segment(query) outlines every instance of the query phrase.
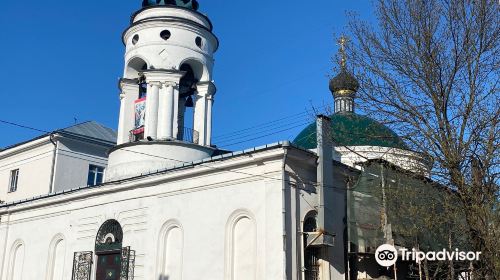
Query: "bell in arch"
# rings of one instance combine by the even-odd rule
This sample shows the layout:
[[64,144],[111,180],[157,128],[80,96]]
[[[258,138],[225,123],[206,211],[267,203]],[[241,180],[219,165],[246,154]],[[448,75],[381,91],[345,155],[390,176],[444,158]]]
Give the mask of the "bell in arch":
[[190,108],[194,107],[194,104],[192,96],[190,96],[192,95],[188,96],[185,103],[185,107]]

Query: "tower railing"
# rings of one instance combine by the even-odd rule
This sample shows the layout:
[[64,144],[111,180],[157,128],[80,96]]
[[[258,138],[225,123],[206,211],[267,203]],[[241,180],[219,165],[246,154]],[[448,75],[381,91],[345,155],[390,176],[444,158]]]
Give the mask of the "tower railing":
[[[179,127],[178,134],[176,138],[177,140],[191,143],[198,144],[199,142],[199,132],[191,128],[183,127]],[[137,142],[143,140],[144,140],[145,135],[144,134],[144,127],[143,127],[129,131],[129,141],[132,142]]]

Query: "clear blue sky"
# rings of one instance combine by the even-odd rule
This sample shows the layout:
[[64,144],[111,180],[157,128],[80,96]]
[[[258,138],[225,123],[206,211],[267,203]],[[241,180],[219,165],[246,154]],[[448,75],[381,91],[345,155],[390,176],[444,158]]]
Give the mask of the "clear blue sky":
[[[227,147],[236,150],[282,140],[292,140],[304,126],[304,122],[313,121],[312,113],[274,123],[270,126],[234,135],[236,131],[301,113],[315,105],[331,104],[333,100],[328,89],[328,75],[332,75],[333,63],[331,59],[337,49],[333,35],[339,35],[346,29],[346,11],[356,11],[365,19],[372,19],[370,2],[363,0],[279,1],[266,1],[261,4],[257,1],[199,0],[201,12],[207,14],[214,24],[214,31],[220,40],[220,50],[216,53],[215,80],[218,90],[214,110],[214,143],[224,146],[282,130],[287,130],[273,135]],[[120,39],[122,31],[128,26],[130,14],[140,8],[141,0],[111,1],[80,1],[74,2],[50,0],[46,1],[25,0],[21,1],[2,1],[0,12],[0,53],[2,85],[0,89],[3,105],[0,119],[50,131],[72,125],[75,117],[79,121],[95,120],[116,130],[119,109],[117,82],[122,73],[124,48]],[[41,133],[0,124],[4,136],[0,138],[0,148],[35,137]],[[230,133],[234,138],[219,137]]]

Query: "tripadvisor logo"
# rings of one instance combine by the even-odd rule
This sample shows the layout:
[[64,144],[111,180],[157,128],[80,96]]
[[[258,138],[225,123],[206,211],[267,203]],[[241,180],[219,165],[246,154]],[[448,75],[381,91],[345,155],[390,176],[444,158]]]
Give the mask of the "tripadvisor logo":
[[400,248],[399,252],[393,245],[385,244],[377,248],[375,255],[376,260],[379,265],[386,267],[390,267],[396,263],[399,257],[404,261],[414,261],[418,263],[424,260],[433,261],[478,261],[482,252],[469,252],[459,251],[459,249],[455,249],[455,251],[448,251],[444,249],[440,251],[432,251],[426,252],[418,251],[415,249],[409,250],[405,248]]
[[378,264],[385,267],[389,267],[393,265],[397,262],[398,256],[398,252],[394,246],[387,244],[385,244],[378,247],[375,254],[375,257]]

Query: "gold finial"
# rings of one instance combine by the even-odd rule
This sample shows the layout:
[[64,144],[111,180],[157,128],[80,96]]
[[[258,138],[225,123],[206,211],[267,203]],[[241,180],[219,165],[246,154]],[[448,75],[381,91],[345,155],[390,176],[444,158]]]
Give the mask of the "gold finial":
[[349,38],[344,35],[342,35],[338,41],[339,47],[340,45],[340,50],[339,50],[341,58],[340,64],[342,68],[345,68],[346,66],[347,59],[346,50],[346,46],[349,41]]

